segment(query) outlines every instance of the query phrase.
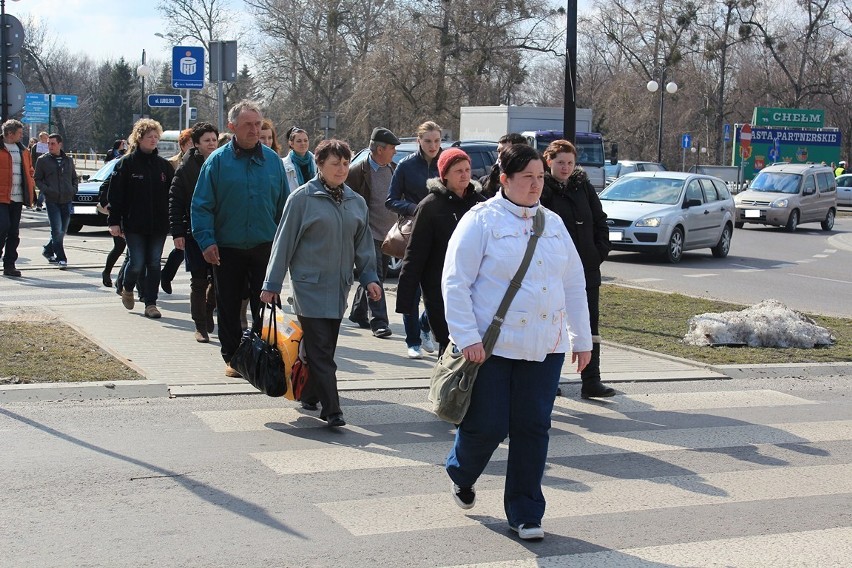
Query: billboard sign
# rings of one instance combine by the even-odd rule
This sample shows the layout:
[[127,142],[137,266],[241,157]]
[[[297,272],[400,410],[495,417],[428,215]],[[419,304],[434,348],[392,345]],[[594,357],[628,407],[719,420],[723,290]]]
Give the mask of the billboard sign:
[[[746,141],[748,133],[743,137],[743,128],[748,125],[735,125],[735,147],[733,165],[743,167],[743,179],[749,180],[764,167],[775,162],[798,163],[837,163],[840,158],[842,137],[840,130],[830,129],[795,129],[751,127],[750,140]],[[747,145],[751,151],[744,154],[739,149]]]

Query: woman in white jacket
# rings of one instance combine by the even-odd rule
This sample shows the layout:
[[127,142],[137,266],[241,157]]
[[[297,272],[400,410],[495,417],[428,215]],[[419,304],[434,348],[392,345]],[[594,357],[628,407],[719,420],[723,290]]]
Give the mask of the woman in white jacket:
[[509,308],[492,354],[487,358],[481,341],[524,255],[543,187],[544,166],[537,152],[528,145],[514,145],[500,154],[502,190],[493,198],[466,213],[451,237],[443,269],[443,291],[447,323],[454,343],[469,361],[482,363],[473,389],[470,408],[457,430],[454,446],[446,459],[446,470],[452,481],[453,500],[465,510],[475,505],[475,484],[499,444],[509,436],[509,453],[503,503],[510,528],[526,541],[544,538],[541,522],[546,504],[541,488],[549,440],[550,417],[565,353],[570,350],[578,372],[591,360],[592,341],[582,262],[564,225],[558,215],[545,209],[545,225],[522,285]]
[[315,177],[316,169],[314,154],[309,151],[309,140],[308,133],[303,129],[294,126],[287,131],[285,135],[290,152],[283,159],[284,169],[291,192],[300,187]]

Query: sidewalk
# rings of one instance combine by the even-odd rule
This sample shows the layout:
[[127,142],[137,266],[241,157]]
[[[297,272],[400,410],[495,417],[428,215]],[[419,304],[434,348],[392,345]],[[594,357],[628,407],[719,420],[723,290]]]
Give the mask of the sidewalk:
[[[19,267],[24,273],[21,279],[0,278],[0,309],[18,308],[47,310],[120,359],[127,361],[152,383],[166,385],[172,396],[253,393],[257,391],[243,380],[226,378],[215,332],[209,344],[197,344],[193,338],[194,327],[189,314],[189,276],[181,269],[173,283],[174,295],[161,294],[158,303],[163,315],[159,321],[143,318],[140,309],[124,310],[115,292],[100,285],[102,264],[112,242],[105,232],[88,229],[78,235],[69,235],[66,239],[70,268],[60,272],[40,256],[41,245],[47,240],[48,229],[39,222],[43,214],[29,211],[25,213],[26,230],[22,231]],[[425,388],[437,354],[428,354],[421,360],[407,359],[401,315],[391,313],[391,325],[394,335],[387,339],[375,339],[369,330],[362,330],[344,318],[337,351],[338,377],[341,390]],[[605,342],[602,349],[602,373],[604,381],[612,383],[638,381],[723,379],[726,375],[693,362]],[[563,369],[563,382],[580,382],[568,361]],[[389,307],[394,305],[395,281],[388,281],[387,286]]]

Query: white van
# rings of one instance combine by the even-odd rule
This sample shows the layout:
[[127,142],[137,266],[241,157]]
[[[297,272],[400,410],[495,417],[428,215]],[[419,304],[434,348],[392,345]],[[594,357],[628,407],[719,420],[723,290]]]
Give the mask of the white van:
[[820,222],[823,230],[829,231],[833,228],[836,211],[836,183],[831,167],[815,164],[774,164],[762,169],[750,183],[747,190],[735,195],[736,212],[735,227],[740,228],[746,223],[781,226],[790,232],[794,232],[800,223]]
[[168,159],[178,154],[180,150],[178,141],[181,130],[167,130],[163,132],[158,143],[157,148],[159,156]]

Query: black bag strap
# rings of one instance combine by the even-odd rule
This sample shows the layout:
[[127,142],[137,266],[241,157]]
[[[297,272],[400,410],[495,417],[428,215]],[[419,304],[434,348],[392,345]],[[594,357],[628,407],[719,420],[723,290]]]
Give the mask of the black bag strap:
[[264,303],[261,307],[260,314],[261,326],[264,319],[266,309],[268,305],[270,309],[270,316],[271,324],[266,338],[263,337],[263,333],[261,330],[261,339],[274,346],[277,345],[277,339],[278,335],[277,330],[277,326],[276,307],[275,303],[269,304]]
[[539,205],[533,221],[532,230],[523,259],[517,271],[512,279],[497,311],[486,331],[483,338],[483,346],[486,353],[486,357],[490,355],[499,336],[501,326],[509,307],[520,288],[533,256],[538,241],[544,229],[545,223],[545,218],[543,207]]

